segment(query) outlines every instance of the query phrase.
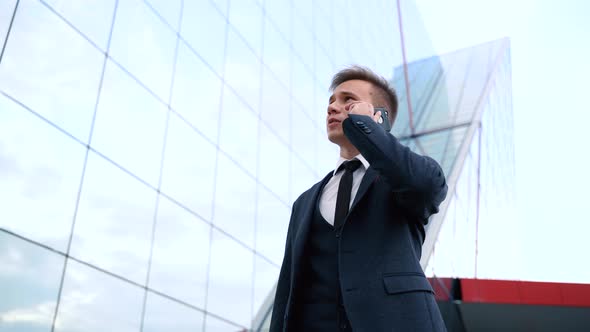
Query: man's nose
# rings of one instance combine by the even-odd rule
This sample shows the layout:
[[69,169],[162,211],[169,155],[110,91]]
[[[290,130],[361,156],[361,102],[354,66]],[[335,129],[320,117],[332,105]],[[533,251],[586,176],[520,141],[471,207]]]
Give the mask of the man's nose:
[[337,105],[336,103],[332,103],[331,105],[330,103],[327,109],[327,113],[330,114],[340,113],[344,111],[344,107],[341,105]]

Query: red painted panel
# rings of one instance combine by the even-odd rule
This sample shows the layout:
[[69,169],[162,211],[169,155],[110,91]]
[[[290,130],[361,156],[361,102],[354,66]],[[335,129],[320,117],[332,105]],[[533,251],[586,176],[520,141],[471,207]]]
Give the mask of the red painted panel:
[[578,306],[590,307],[590,284],[577,284],[557,283],[518,281],[498,280],[469,279],[460,279],[463,302],[503,303],[516,304],[539,305]]
[[439,278],[436,277],[432,278],[428,278],[429,281],[435,293],[435,299],[438,301],[448,301],[450,298],[450,293],[452,290],[452,278]]

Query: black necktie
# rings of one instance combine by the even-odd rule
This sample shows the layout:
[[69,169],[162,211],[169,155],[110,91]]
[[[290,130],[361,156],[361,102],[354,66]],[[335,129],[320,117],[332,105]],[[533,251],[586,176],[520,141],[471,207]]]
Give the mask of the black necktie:
[[351,196],[353,177],[353,172],[360,167],[362,163],[357,159],[345,162],[340,166],[339,170],[343,168],[345,169],[339,184],[336,205],[334,223],[334,228],[337,229],[342,226],[347,215],[349,211],[350,200]]

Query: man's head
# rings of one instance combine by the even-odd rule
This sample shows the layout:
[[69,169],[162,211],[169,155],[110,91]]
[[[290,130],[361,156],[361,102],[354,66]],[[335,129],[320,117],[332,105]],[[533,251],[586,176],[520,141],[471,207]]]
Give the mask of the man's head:
[[340,144],[347,141],[343,133],[341,122],[348,117],[346,107],[355,102],[362,101],[370,103],[375,107],[381,107],[386,108],[389,112],[389,119],[392,126],[397,114],[398,102],[397,96],[395,91],[384,78],[378,75],[369,69],[361,66],[353,66],[342,70],[335,74],[332,80],[330,88],[332,94],[329,101],[326,124],[327,126],[328,137],[333,143]]

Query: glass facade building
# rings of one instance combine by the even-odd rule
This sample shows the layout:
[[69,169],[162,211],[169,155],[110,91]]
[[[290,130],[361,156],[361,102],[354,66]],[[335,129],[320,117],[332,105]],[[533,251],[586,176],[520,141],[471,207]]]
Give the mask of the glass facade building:
[[[410,62],[435,54],[414,1],[179,0],[6,0],[0,2],[0,284],[0,331],[239,331],[264,327],[281,262],[291,205],[297,196],[332,169],[338,158],[338,149],[325,138],[325,117],[331,76],[348,64],[362,64],[393,80],[402,97],[395,132],[411,147],[435,156],[441,139],[455,153],[445,171],[452,170],[455,160],[475,160],[459,142],[473,136],[487,151],[476,156],[500,156],[483,129],[470,133],[472,123],[452,131],[445,139],[435,135],[414,136],[418,131],[404,132],[405,124],[424,113],[415,123],[418,130],[431,130],[436,118],[468,112],[450,112],[458,79],[476,70],[455,70],[451,76],[438,73],[445,58],[422,61],[430,72]],[[496,110],[511,101],[499,80],[480,104]],[[435,79],[437,103],[448,107],[427,117],[430,107],[421,96]],[[502,116],[478,111],[490,126],[503,123]],[[443,215],[458,214],[459,203],[445,203]],[[494,73],[503,69],[509,79],[509,58],[502,58]],[[432,256],[433,267],[442,262],[438,248]],[[493,182],[495,169],[480,170]],[[450,126],[470,120],[455,116]],[[437,248],[444,245],[444,227]],[[495,51],[507,53],[507,48],[496,46]]]

